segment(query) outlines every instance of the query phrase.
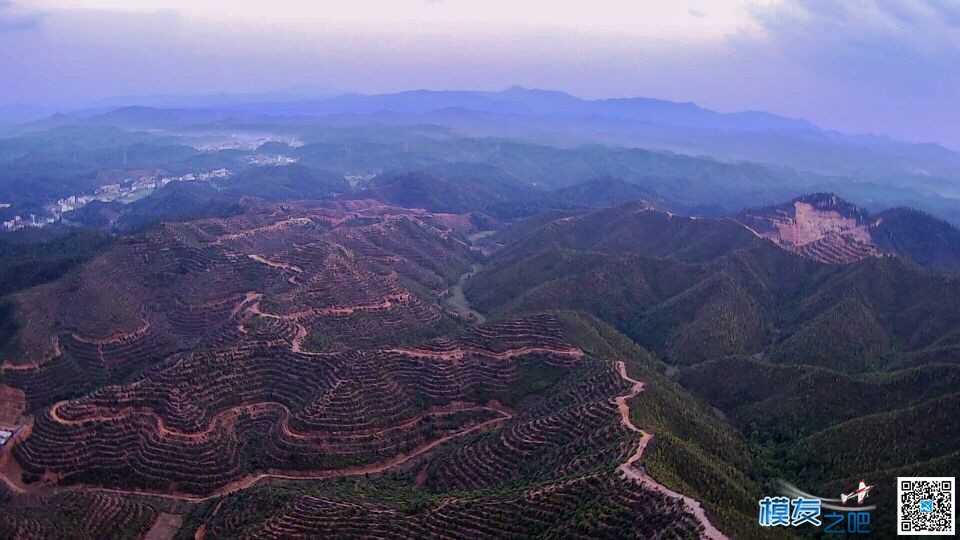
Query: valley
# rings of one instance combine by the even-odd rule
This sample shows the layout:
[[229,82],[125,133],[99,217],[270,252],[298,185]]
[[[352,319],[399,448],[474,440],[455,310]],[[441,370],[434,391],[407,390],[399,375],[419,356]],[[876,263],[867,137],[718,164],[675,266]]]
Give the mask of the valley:
[[464,294],[463,287],[467,280],[478,272],[483,268],[481,264],[476,263],[471,266],[469,271],[462,274],[454,285],[449,290],[449,296],[447,303],[460,317],[480,323],[485,322],[485,316],[471,308],[468,300]]
[[[756,222],[686,218],[639,201],[551,220],[538,217],[481,233],[470,216],[399,207],[372,200],[253,203],[237,216],[168,223],[127,236],[62,279],[11,296],[20,329],[6,345],[1,373],[4,425],[21,428],[0,451],[4,495],[13,510],[0,518],[0,530],[21,537],[49,528],[127,527],[132,536],[161,533],[177,538],[300,535],[320,525],[341,535],[391,535],[502,536],[545,527],[575,527],[581,536],[696,535],[707,538],[752,537],[752,498],[775,476],[829,485],[835,474],[860,474],[804,453],[813,440],[824,446],[876,413],[905,414],[934,400],[952,400],[958,374],[947,336],[922,330],[960,320],[953,303],[924,304],[924,290],[960,297],[958,279],[921,268],[898,253],[828,262],[794,248],[831,234],[861,235],[837,217],[833,198],[825,218],[806,206],[796,229],[767,239]],[[81,521],[76,504],[134,509],[122,526],[105,510],[97,522]],[[924,457],[931,463],[957,458],[948,433],[932,439]],[[790,390],[811,377],[824,379],[817,394]],[[449,525],[470,522],[480,510],[489,516],[482,530]],[[39,505],[60,514],[56,523],[32,517]],[[266,511],[249,512],[265,499],[286,501]],[[924,320],[900,319],[918,305],[924,305]],[[603,518],[584,518],[593,507],[604,507]],[[860,392],[864,395],[853,409],[843,401]],[[909,296],[895,292],[901,282],[912,283]],[[886,280],[855,278],[879,270]],[[791,465],[774,467],[773,454]],[[880,296],[881,282],[894,289]]]
[[[386,475],[391,483],[408,474],[416,498],[437,499],[422,511],[388,523],[408,531],[431,530],[444,520],[466,519],[475,503],[518,512],[501,532],[540,522],[541,503],[557,496],[574,510],[585,504],[602,504],[623,515],[656,511],[656,518],[615,525],[622,530],[716,530],[702,508],[634,469],[650,437],[629,423],[624,408],[641,387],[612,361],[591,357],[566,337],[564,315],[545,313],[486,322],[468,307],[460,287],[481,269],[482,251],[471,245],[472,226],[459,216],[398,208],[371,201],[256,206],[239,216],[169,224],[128,237],[63,280],[22,292],[12,298],[20,320],[29,321],[7,347],[0,377],[8,389],[3,403],[14,412],[14,392],[22,392],[24,429],[2,449],[2,474],[11,510],[0,517],[0,530],[19,537],[53,527],[62,530],[118,526],[111,510],[97,514],[103,523],[71,521],[72,505],[138,505],[125,526],[139,534],[181,523],[174,536],[192,536],[186,527],[199,525],[206,537],[238,535],[215,518],[196,522],[213,503],[225,517],[230,505],[253,503],[263,490],[326,490],[329,482]],[[366,505],[370,502],[332,502],[310,496],[262,523],[243,525],[261,536],[294,531],[302,519],[325,519],[334,528],[341,505]],[[56,523],[30,518],[37,501],[62,516]],[[396,508],[370,506],[371,517],[396,515]],[[522,498],[502,498],[500,485],[522,490]],[[600,530],[614,525],[599,519],[577,525]],[[118,295],[127,302],[102,302]]]
[[[373,200],[248,202],[242,214],[163,224],[121,237],[62,278],[11,295],[18,330],[3,348],[1,410],[12,437],[0,450],[0,492],[12,510],[0,517],[0,531],[19,537],[118,527],[130,534],[190,538],[298,536],[321,526],[339,536],[520,536],[524,530],[573,530],[583,537],[698,536],[706,538],[755,537],[753,505],[767,482],[780,477],[830,490],[835,478],[862,474],[839,461],[819,462],[810,445],[846,444],[878,414],[913,418],[931,404],[954,401],[957,373],[950,327],[960,322],[959,303],[925,300],[960,297],[960,280],[908,259],[916,226],[939,226],[923,217],[889,233],[899,244],[883,243],[871,218],[841,200],[817,196],[792,204],[797,213],[749,211],[733,219],[686,218],[641,200],[596,210],[538,216],[492,229],[476,216],[401,207]],[[833,236],[877,246],[869,255],[834,261],[797,248]],[[941,416],[926,415],[941,432],[920,451],[919,467],[957,459]],[[896,461],[877,458],[871,474],[881,478]],[[88,505],[105,506],[96,519],[76,509]],[[481,529],[460,526],[476,520],[479,511],[487,516]],[[41,507],[57,516],[56,521],[33,517]],[[817,393],[802,390],[811,378],[819,381]]]
[[[810,533],[757,528],[757,503],[784,480],[814,493],[835,493],[864,476],[892,486],[897,474],[933,475],[958,465],[956,407],[960,340],[960,232],[948,221],[906,206],[884,206],[871,197],[869,209],[820,188],[858,194],[862,183],[774,166],[596,145],[573,146],[464,134],[440,126],[336,124],[278,118],[202,120],[196,112],[119,109],[103,116],[0,139],[0,196],[13,201],[7,213],[148,171],[183,179],[195,171],[231,171],[202,181],[172,181],[133,201],[91,200],[47,226],[0,233],[0,534],[15,538],[281,538],[314,536],[321,530],[337,538],[779,538]],[[238,140],[255,131],[252,145],[203,145],[197,139]],[[872,494],[879,509],[895,504],[889,488]],[[15,175],[33,195],[15,198]],[[876,527],[894,527],[887,512],[876,515]],[[917,433],[910,445],[889,430]],[[892,201],[910,200],[901,192],[885,192]]]
[[209,0],[0,0],[0,540],[799,540],[955,534],[955,476],[960,466],[960,143],[955,126],[960,118],[960,7],[942,0],[502,2],[391,0],[226,3]]

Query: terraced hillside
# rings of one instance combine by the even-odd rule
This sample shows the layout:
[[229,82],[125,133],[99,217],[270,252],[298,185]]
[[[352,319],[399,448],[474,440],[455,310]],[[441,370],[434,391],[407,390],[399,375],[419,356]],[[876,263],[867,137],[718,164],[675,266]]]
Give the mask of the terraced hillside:
[[731,355],[762,355],[779,363],[801,362],[856,373],[908,363],[949,361],[960,313],[956,308],[960,287],[956,274],[925,270],[904,257],[869,258],[850,264],[825,264],[790,253],[752,235],[735,221],[688,218],[659,211],[644,203],[631,203],[590,213],[563,217],[545,223],[535,220],[525,236],[519,224],[505,231],[514,240],[494,253],[483,269],[465,284],[464,291],[478,310],[506,314],[561,308],[576,309],[595,314],[662,356],[669,363],[688,365]]
[[[512,226],[513,240],[493,255],[482,270],[465,284],[465,293],[478,309],[499,316],[517,316],[546,309],[572,309],[595,314],[659,356],[688,391],[716,406],[750,441],[768,479],[784,476],[813,493],[832,493],[864,477],[890,480],[904,470],[933,475],[957,468],[960,428],[950,411],[955,409],[960,372],[957,353],[960,323],[960,278],[955,273],[926,269],[903,256],[869,257],[846,264],[828,264],[781,249],[769,241],[752,242],[730,229],[733,221],[699,220],[668,215],[641,204],[630,204],[586,214],[533,223],[524,237]],[[886,520],[895,514],[891,492],[877,493],[878,504],[887,505]],[[704,243],[680,241],[692,229]]]
[[[748,460],[721,491],[685,493],[659,482],[645,466],[647,454],[676,430],[655,416],[637,418],[631,406],[654,386],[650,408],[666,409],[664,388],[676,386],[659,376],[656,361],[639,349],[610,345],[601,324],[569,314],[539,313],[471,326],[448,306],[451,286],[482,256],[467,240],[474,230],[469,217],[389,207],[369,200],[338,203],[256,204],[239,216],[161,225],[117,240],[113,247],[57,281],[17,294],[12,305],[17,331],[3,354],[0,398],[7,422],[19,430],[0,450],[0,497],[5,507],[0,532],[16,538],[140,536],[287,537],[330,531],[339,536],[523,537],[536,531],[584,537],[719,537],[745,529],[757,487]],[[690,442],[689,452],[712,470],[738,455],[739,435],[721,428],[716,439]],[[709,412],[690,404],[669,415],[684,425],[708,425]],[[677,470],[664,463],[662,475]]]
[[[539,361],[519,363],[520,376],[500,396],[509,416],[485,429],[451,441],[422,460],[375,477],[343,477],[310,484],[294,483],[261,485],[201,503],[184,522],[183,532],[199,530],[208,538],[278,538],[302,536],[323,529],[338,537],[361,538],[423,537],[452,538],[518,538],[537,536],[633,538],[726,537],[716,527],[717,520],[740,534],[749,529],[752,496],[760,491],[750,478],[736,478],[743,492],[727,491],[722,478],[703,477],[717,488],[704,496],[723,504],[704,503],[662,485],[646,468],[648,462],[664,475],[675,469],[673,465],[647,459],[660,440],[679,428],[665,424],[654,412],[659,406],[668,409],[666,397],[676,385],[656,374],[655,362],[623,337],[597,321],[573,313],[539,314],[523,324],[534,321],[585,347],[562,364]],[[670,410],[668,417],[710,433],[706,438],[725,449],[698,450],[712,472],[716,454],[738,454],[736,433],[709,427],[708,413],[689,403]],[[466,332],[465,337],[499,332],[503,321]],[[636,416],[637,402],[654,384],[658,389],[641,407],[651,414]],[[681,460],[696,457],[684,453]]]
[[[689,507],[682,498],[668,496],[642,480],[642,474],[629,464],[629,456],[644,441],[625,426],[611,395],[632,395],[631,385],[606,361],[581,357],[534,407],[517,407],[512,416],[495,429],[475,434],[455,446],[438,453],[404,488],[419,485],[410,505],[375,500],[353,500],[327,495],[285,491],[290,500],[263,519],[236,520],[262,505],[262,491],[228,498],[206,522],[205,533],[211,537],[291,537],[323,529],[338,537],[498,537],[565,531],[586,536],[688,536],[710,524],[699,522],[698,507]],[[590,507],[605,508],[603,519],[589,519]],[[623,463],[623,473],[610,463]]]
[[829,264],[843,264],[888,254],[904,255],[924,265],[960,271],[960,231],[945,222],[918,211],[904,208],[889,209],[874,216],[832,194],[819,193],[796,198],[789,203],[758,209],[746,210],[736,215],[735,219],[757,235],[770,240],[782,248],[808,258]]
[[[163,226],[129,239],[60,282],[28,291],[15,299],[21,328],[1,372],[8,395],[22,398],[25,411],[45,410],[34,416],[28,440],[17,448],[17,457],[30,475],[59,474],[69,478],[103,458],[105,469],[137,485],[127,468],[143,472],[142,486],[159,483],[151,474],[150,451],[189,459],[191,448],[199,466],[205,454],[222,463],[209,473],[225,482],[240,472],[239,465],[224,457],[238,457],[234,442],[222,432],[237,421],[241,404],[255,416],[276,412],[273,403],[303,409],[326,387],[348,402],[356,389],[338,383],[344,376],[378,361],[359,349],[443,332],[454,325],[437,300],[448,282],[467,268],[475,255],[459,238],[459,217],[396,211],[378,204],[360,202],[344,206],[264,208],[235,218]],[[338,420],[304,412],[300,422],[337,430]],[[79,446],[92,433],[111,433],[109,447]],[[141,462],[128,463],[134,453]]]
[[0,499],[4,504],[4,511],[0,516],[0,536],[7,538],[58,538],[62,537],[79,538],[136,537],[146,534],[159,515],[151,505],[133,501],[118,495],[81,490],[43,497],[38,500]]
[[[928,270],[901,256],[870,257],[848,264],[826,264],[777,247],[733,220],[694,219],[663,212],[640,200],[600,211],[547,213],[490,235],[478,233],[473,216],[410,210],[368,200],[274,205],[252,202],[242,215],[160,225],[115,239],[111,247],[58,280],[17,293],[8,305],[13,328],[0,371],[0,427],[16,430],[0,452],[0,533],[21,538],[95,537],[108,530],[121,537],[284,538],[328,533],[340,537],[519,538],[533,536],[628,538],[763,537],[756,525],[756,500],[771,492],[767,481],[782,476],[812,491],[834,492],[856,475],[884,479],[901,472],[935,473],[957,461],[956,401],[960,284],[957,275]],[[888,425],[922,434],[924,444],[901,445],[884,436]],[[878,504],[893,503],[878,489]]]

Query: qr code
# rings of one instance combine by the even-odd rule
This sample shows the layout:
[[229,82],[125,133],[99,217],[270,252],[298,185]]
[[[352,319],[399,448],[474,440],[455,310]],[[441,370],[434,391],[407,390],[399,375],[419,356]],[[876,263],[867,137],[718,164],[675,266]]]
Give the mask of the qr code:
[[955,477],[899,477],[898,482],[898,535],[955,535]]

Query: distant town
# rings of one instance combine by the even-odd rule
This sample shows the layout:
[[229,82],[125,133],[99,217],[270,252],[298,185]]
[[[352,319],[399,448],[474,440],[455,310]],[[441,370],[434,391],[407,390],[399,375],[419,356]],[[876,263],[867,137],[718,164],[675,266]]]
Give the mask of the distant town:
[[[2,231],[14,231],[30,227],[38,228],[55,223],[66,213],[76,210],[94,201],[109,202],[113,201],[128,204],[149,195],[156,189],[174,182],[206,182],[230,178],[232,173],[227,169],[221,168],[212,171],[174,176],[143,175],[135,178],[127,178],[117,183],[102,185],[95,190],[94,194],[72,195],[58,200],[54,203],[44,206],[44,215],[29,214],[25,216],[17,215],[12,219],[2,222]],[[0,204],[0,208],[8,208],[10,204]]]
[[288,156],[280,155],[255,155],[249,157],[247,161],[250,165],[259,166],[282,166],[295,163],[299,160]]
[[235,133],[225,138],[219,132],[213,141],[207,140],[199,144],[192,145],[199,150],[209,152],[227,150],[254,150],[268,143],[279,143],[284,144],[291,148],[301,148],[305,143],[294,137],[281,137],[269,134],[259,134]]

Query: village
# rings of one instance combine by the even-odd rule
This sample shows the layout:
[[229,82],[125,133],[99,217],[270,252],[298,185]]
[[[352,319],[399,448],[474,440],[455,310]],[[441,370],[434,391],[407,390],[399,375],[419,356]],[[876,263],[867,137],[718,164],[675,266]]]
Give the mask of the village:
[[128,204],[149,195],[156,189],[175,182],[206,182],[226,179],[231,176],[232,172],[224,167],[207,172],[189,173],[178,176],[169,176],[145,175],[134,178],[127,178],[120,182],[99,186],[93,194],[73,195],[59,199],[54,203],[43,206],[46,214],[40,217],[32,213],[25,216],[17,215],[12,219],[2,222],[2,231],[14,231],[30,227],[38,228],[55,223],[66,213],[76,210],[94,201],[109,202],[113,201]]

